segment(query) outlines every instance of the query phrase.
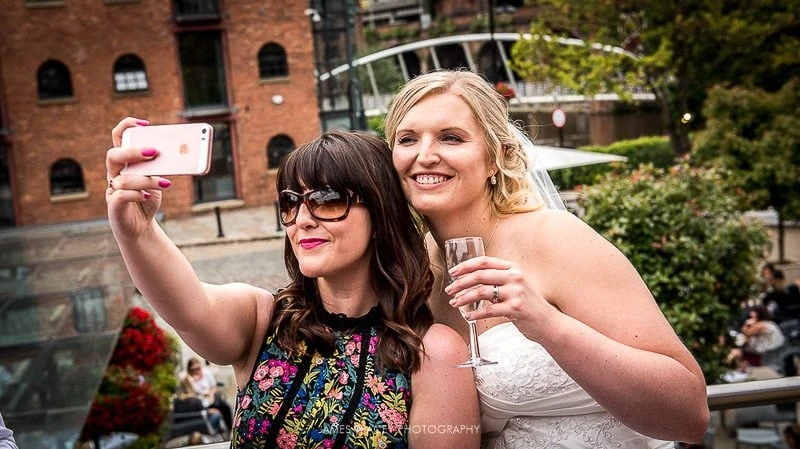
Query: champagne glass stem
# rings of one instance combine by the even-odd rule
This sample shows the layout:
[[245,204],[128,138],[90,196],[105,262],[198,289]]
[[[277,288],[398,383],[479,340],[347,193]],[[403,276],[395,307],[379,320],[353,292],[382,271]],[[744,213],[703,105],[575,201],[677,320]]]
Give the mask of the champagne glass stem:
[[470,350],[470,359],[459,365],[459,367],[468,368],[473,368],[486,365],[492,365],[497,364],[497,362],[486,360],[481,358],[478,343],[477,327],[475,321],[473,320],[468,321],[469,326]]
[[476,321],[472,320],[468,322],[469,326],[470,350],[470,360],[474,363],[478,362],[481,358],[478,343],[478,338]]

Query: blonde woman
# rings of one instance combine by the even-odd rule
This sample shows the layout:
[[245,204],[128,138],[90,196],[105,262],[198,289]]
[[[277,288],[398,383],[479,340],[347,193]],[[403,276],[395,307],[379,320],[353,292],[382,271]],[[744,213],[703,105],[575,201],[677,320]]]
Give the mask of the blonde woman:
[[[475,368],[482,413],[483,447],[490,448],[673,448],[672,441],[697,442],[702,439],[709,421],[704,377],[696,361],[671,328],[641,277],[622,253],[573,214],[544,207],[544,199],[554,193],[537,190],[528,172],[529,161],[522,146],[531,143],[509,126],[506,102],[482,77],[467,71],[438,71],[419,76],[405,85],[391,103],[384,126],[406,197],[428,226],[427,247],[437,278],[430,303],[437,319],[466,335],[466,324],[456,307],[470,302],[485,301],[485,306],[468,317],[479,320],[481,356],[498,364]],[[469,259],[446,274],[442,254],[443,241],[458,236],[482,236],[487,256]]]

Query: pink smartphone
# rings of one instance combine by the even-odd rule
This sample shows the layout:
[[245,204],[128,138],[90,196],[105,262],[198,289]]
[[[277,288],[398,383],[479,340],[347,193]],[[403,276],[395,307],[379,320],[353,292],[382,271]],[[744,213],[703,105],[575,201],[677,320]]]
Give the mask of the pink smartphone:
[[153,148],[159,150],[159,155],[154,159],[129,165],[121,170],[121,174],[133,174],[150,176],[179,175],[204,175],[210,170],[211,153],[213,141],[213,127],[207,123],[189,123],[185,124],[177,124],[142,126],[127,128],[122,133],[122,147]]

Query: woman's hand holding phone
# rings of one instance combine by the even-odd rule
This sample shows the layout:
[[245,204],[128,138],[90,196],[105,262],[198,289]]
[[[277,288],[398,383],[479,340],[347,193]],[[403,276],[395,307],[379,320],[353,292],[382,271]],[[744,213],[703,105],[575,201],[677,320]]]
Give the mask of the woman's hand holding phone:
[[106,154],[107,185],[106,190],[106,198],[109,220],[115,234],[119,238],[134,239],[143,234],[152,223],[153,219],[161,204],[162,190],[170,186],[171,182],[166,178],[136,174],[123,174],[124,168],[156,159],[160,156],[160,150],[152,147],[127,147],[122,145],[123,135],[126,129],[147,128],[149,121],[129,117],[120,121],[112,130],[112,140],[114,147],[108,150]]

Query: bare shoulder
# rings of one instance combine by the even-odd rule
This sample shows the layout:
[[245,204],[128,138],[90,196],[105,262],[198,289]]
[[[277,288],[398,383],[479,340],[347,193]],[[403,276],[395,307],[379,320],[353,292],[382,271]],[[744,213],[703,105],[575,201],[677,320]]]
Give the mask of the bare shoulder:
[[608,242],[587,224],[571,212],[561,210],[544,209],[535,211],[508,216],[509,228],[505,236],[506,242],[511,242],[520,249],[527,251],[535,248],[537,252],[556,254],[562,254],[567,247],[582,248],[586,249],[586,244]]
[[441,363],[439,362],[449,363],[453,362],[460,363],[466,354],[466,349],[464,340],[455,330],[443,324],[435,323],[428,330],[423,338],[423,343],[426,362]]

